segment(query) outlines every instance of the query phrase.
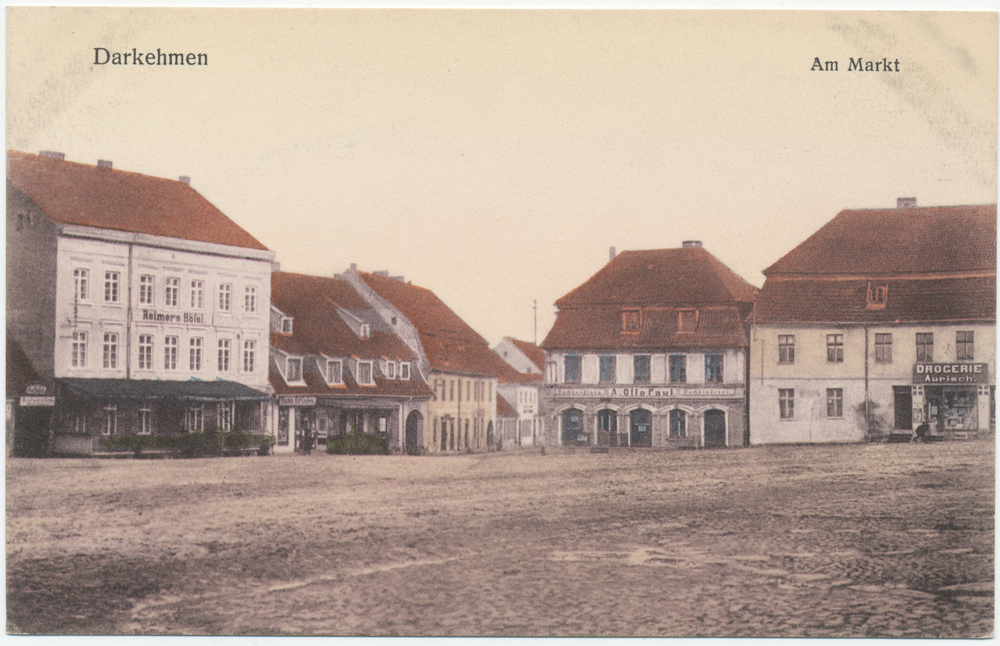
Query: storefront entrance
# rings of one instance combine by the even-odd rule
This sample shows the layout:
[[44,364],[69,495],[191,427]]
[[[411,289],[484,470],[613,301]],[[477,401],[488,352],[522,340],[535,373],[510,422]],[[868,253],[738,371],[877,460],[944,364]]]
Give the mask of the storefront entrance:
[[705,411],[704,418],[704,428],[705,446],[726,446],[726,429],[725,414],[723,410],[712,410]]
[[926,395],[927,419],[932,429],[941,433],[975,431],[979,429],[977,409],[978,405],[976,386],[928,386],[925,390]]
[[644,447],[652,447],[651,420],[652,416],[650,411],[642,409],[636,409],[630,414],[631,428],[631,446]]
[[615,447],[619,446],[619,441],[617,425],[617,412],[606,409],[598,412],[598,446]]
[[583,431],[583,415],[582,411],[575,409],[569,409],[564,412],[562,416],[562,436],[563,444],[572,445],[577,445],[586,444],[586,438]]

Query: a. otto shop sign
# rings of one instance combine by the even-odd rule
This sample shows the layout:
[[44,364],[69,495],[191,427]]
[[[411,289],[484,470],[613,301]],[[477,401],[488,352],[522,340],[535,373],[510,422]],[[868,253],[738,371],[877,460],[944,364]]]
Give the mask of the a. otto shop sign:
[[913,384],[960,384],[989,383],[989,375],[988,364],[984,363],[916,363],[913,369]]

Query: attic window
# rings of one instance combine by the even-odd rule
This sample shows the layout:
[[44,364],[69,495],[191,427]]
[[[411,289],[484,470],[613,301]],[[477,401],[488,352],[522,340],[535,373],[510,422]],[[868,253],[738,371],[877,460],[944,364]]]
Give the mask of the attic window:
[[286,382],[290,383],[293,382],[300,382],[303,380],[302,373],[302,358],[287,358],[286,375]]
[[388,361],[386,364],[386,377],[389,379],[395,379],[396,375],[396,365],[394,361]]
[[359,334],[360,338],[371,338],[371,330],[369,324],[361,324]]
[[641,310],[624,310],[622,313],[622,330],[625,332],[639,332],[641,325]]
[[885,307],[887,294],[887,285],[874,285],[869,282],[867,293],[867,309],[884,309]]
[[289,317],[284,317],[281,322],[281,332],[284,334],[292,334],[293,330],[293,319]]
[[400,364],[400,379],[405,380],[410,380],[410,364],[405,362]]
[[695,309],[682,309],[678,311],[678,323],[677,330],[683,332],[692,332],[697,330],[698,320],[698,311]]

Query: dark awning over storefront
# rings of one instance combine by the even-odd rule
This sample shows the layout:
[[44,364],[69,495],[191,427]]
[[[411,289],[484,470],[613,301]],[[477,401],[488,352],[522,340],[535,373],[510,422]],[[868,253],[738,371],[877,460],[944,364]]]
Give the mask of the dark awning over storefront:
[[110,379],[59,379],[60,383],[76,393],[89,398],[107,399],[152,400],[167,398],[208,401],[223,400],[252,401],[265,401],[269,399],[269,395],[238,383],[224,380],[208,381],[173,381]]

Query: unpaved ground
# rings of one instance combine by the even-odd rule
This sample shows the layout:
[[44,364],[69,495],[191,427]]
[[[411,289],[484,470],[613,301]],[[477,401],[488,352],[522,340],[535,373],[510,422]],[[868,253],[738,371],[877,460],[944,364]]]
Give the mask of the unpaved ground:
[[852,445],[675,452],[624,450],[604,454],[496,453],[458,457],[308,456],[190,460],[7,460],[8,631],[38,633],[446,635],[853,636],[974,637],[993,633],[994,443],[979,441],[926,445]]

